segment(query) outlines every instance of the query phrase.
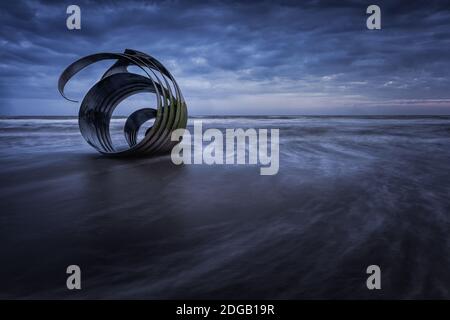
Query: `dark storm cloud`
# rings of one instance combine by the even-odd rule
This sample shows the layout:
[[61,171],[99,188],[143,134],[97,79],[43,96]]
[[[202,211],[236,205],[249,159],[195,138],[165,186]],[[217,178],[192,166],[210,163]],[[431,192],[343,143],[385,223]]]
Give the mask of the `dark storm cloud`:
[[[366,8],[373,1],[215,1],[211,2],[75,1],[82,9],[82,31],[70,31],[65,28],[66,8],[73,2],[49,1],[15,2],[1,3],[0,56],[0,114],[26,114],[71,113],[76,112],[76,107],[61,100],[56,90],[56,81],[63,68],[80,56],[101,51],[120,51],[128,47],[143,51],[153,55],[166,64],[178,80],[193,113],[371,113],[388,112],[450,113],[449,77],[450,63],[448,55],[450,47],[450,11],[446,1],[376,1],[382,10],[382,31],[370,31],[365,28]],[[99,75],[97,68],[91,68],[79,76],[69,89],[70,94],[80,97],[80,90],[86,90]]]

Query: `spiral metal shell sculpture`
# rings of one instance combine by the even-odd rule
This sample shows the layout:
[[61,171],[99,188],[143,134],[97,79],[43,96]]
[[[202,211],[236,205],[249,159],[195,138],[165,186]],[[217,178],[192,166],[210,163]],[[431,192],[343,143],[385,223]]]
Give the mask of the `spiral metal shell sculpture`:
[[[70,65],[62,72],[58,84],[58,90],[64,98],[70,101],[78,102],[67,98],[64,92],[65,85],[74,75],[87,66],[102,60],[113,60],[117,61],[103,74],[101,79],[90,89],[83,99],[79,112],[79,127],[82,135],[87,142],[101,153],[116,156],[124,156],[160,153],[169,151],[177,142],[172,142],[170,138],[173,131],[180,128],[186,128],[187,120],[187,107],[181,92],[175,80],[168,70],[156,59],[144,53],[127,48],[123,53],[99,53],[83,57]],[[125,122],[124,133],[129,148],[125,150],[117,150],[112,143],[109,128],[113,112],[120,102],[132,95],[144,92],[150,92],[156,94],[157,108],[143,108],[132,113]],[[146,131],[143,139],[139,143],[137,138],[140,127],[147,121],[154,119],[153,125]],[[147,76],[129,72],[127,66],[138,66]]]

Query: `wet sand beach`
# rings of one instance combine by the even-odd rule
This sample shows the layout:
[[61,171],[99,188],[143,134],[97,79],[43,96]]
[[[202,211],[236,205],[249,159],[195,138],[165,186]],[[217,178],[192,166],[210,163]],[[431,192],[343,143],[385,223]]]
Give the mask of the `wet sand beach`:
[[[2,204],[0,218],[0,298],[43,298],[78,299],[82,298],[195,299],[311,299],[450,298],[450,117],[217,117],[203,119],[205,128],[280,128],[280,169],[276,176],[260,176],[258,165],[244,166],[173,165],[168,155],[155,158],[117,159],[103,157],[85,143],[79,132],[75,118],[32,119],[0,119],[0,199]],[[66,290],[66,267],[72,264],[80,265],[82,272],[82,291]],[[380,265],[382,272],[382,291],[366,289],[366,267],[372,264]]]

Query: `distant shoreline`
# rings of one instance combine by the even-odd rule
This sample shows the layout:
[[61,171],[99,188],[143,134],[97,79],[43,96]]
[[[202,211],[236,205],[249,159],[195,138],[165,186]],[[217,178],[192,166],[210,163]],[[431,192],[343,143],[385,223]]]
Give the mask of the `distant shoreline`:
[[[244,118],[259,119],[284,119],[307,118],[361,118],[384,119],[388,118],[397,119],[405,118],[403,119],[420,118],[450,118],[450,115],[443,114],[441,115],[201,115],[189,116],[190,119],[215,119],[219,118],[228,119]],[[78,119],[78,116],[59,116],[55,115],[51,116],[34,115],[26,116],[0,116],[0,120],[40,119],[53,120],[65,120]],[[113,116],[112,119],[125,119],[129,116]]]

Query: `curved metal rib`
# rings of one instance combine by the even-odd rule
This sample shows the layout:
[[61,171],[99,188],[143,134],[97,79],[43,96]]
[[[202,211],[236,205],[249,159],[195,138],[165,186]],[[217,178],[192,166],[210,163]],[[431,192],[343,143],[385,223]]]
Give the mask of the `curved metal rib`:
[[[127,119],[124,127],[124,131],[125,137],[130,147],[136,145],[137,141],[137,137],[140,127],[147,121],[156,117],[157,111],[151,108],[143,108],[132,113]],[[150,128],[145,132],[147,133],[152,128]]]
[[[171,133],[178,128],[185,128],[187,123],[187,107],[176,81],[166,68],[155,58],[138,51],[126,49],[124,53],[98,53],[81,58],[70,65],[62,72],[58,82],[58,89],[62,96],[71,101],[76,101],[66,98],[64,91],[65,85],[77,73],[89,65],[99,61],[113,59],[117,61],[103,74],[101,79],[88,91],[81,104],[79,114],[79,126],[84,139],[101,153],[112,155],[125,155],[148,154],[169,150],[175,143],[170,140]],[[128,117],[124,127],[124,134],[130,148],[125,150],[116,150],[111,140],[109,129],[111,118],[114,110],[120,102],[130,96],[142,92],[155,93],[157,104],[156,109],[146,108],[135,111]],[[147,130],[143,139],[138,142],[137,135],[142,124],[154,118],[154,125]],[[136,66],[145,72],[146,76],[129,72],[127,67],[132,65]]]

